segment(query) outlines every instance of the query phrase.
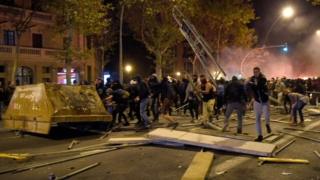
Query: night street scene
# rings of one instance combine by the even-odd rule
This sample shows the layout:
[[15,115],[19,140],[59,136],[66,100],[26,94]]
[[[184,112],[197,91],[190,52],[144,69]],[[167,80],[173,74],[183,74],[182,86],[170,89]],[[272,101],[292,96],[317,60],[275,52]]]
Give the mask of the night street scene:
[[85,180],[237,180],[320,180],[320,0],[0,0],[0,180],[60,180],[64,179]]

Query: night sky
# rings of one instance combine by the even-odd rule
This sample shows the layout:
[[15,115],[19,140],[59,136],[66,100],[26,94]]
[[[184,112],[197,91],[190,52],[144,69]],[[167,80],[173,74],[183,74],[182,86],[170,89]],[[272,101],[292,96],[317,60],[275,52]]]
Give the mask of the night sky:
[[[297,52],[305,50],[297,47],[303,43],[305,43],[306,39],[314,36],[316,30],[320,28],[320,6],[313,6],[306,0],[253,0],[253,5],[258,19],[252,22],[249,26],[255,29],[258,37],[258,43],[253,46],[257,47],[261,47],[268,30],[272,24],[281,14],[282,8],[288,5],[292,6],[294,8],[295,12],[294,16],[289,19],[285,19],[281,18],[271,32],[266,45],[277,45],[287,43],[289,48],[289,52],[286,56],[297,56]],[[124,39],[124,64],[131,64],[135,70],[132,74],[138,74],[142,76],[150,75],[153,71],[154,64],[152,61],[152,56],[147,51],[142,43],[134,40],[131,31],[130,33],[126,27]],[[118,62],[119,45],[117,43],[114,48],[114,55],[112,58],[112,62],[107,66],[107,70],[113,74],[113,78],[117,76]],[[125,75],[125,80],[131,76]],[[274,50],[281,53],[280,50]],[[303,66],[302,68],[307,67],[308,66]],[[299,59],[295,61],[300,61]]]
[[320,6],[315,7],[305,0],[253,0],[255,11],[256,9],[256,15],[260,18],[251,24],[256,29],[258,37],[260,43],[262,42],[266,34],[268,29],[281,13],[282,8],[287,5],[289,5],[293,7],[295,11],[295,15],[289,19],[280,19],[280,20],[270,34],[268,44],[282,44],[285,42],[292,46],[294,46],[300,41],[315,33],[316,30],[320,28]]

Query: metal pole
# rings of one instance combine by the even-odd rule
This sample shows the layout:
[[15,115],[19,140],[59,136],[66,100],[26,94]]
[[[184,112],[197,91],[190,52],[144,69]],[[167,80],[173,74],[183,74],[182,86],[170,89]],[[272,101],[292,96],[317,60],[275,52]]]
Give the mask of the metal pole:
[[123,19],[124,9],[124,5],[122,5],[121,8],[120,22],[120,26],[119,43],[119,47],[120,45],[119,50],[120,48],[119,55],[119,80],[122,85],[123,81],[123,44],[122,37],[123,31],[122,33],[123,27]]

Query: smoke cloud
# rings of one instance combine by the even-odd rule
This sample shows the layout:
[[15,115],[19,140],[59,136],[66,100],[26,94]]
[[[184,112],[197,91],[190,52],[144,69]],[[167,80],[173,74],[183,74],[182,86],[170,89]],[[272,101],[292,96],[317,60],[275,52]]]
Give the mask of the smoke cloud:
[[[290,45],[288,55],[281,51],[281,48],[269,49],[254,49],[232,48],[225,48],[222,50],[219,62],[226,72],[228,76],[227,78],[229,79],[233,76],[240,76],[245,78],[251,77],[253,73],[252,71],[255,66],[260,67],[263,73],[269,79],[274,77],[301,78],[316,77],[320,76],[320,36],[313,35],[313,36],[306,39],[300,42],[295,49],[290,49]],[[242,71],[241,68],[241,63],[242,65]]]

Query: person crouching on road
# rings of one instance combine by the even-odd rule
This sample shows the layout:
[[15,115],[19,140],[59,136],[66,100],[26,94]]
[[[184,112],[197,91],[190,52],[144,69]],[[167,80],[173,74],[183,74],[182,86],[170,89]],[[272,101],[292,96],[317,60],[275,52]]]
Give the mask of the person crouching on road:
[[304,122],[303,109],[307,104],[309,101],[309,97],[299,93],[295,93],[293,92],[288,94],[290,101],[292,105],[291,117],[292,121],[292,126],[297,126],[297,113],[299,113],[300,119],[300,123],[299,123],[301,127],[305,127]]
[[204,75],[201,75],[200,78],[201,83],[200,88],[202,95],[203,104],[202,108],[203,112],[203,119],[202,123],[203,125],[207,125],[208,121],[211,121],[213,117],[213,113],[215,101],[214,96],[215,91],[215,87],[208,81]]
[[223,131],[227,131],[227,129],[229,125],[229,119],[233,111],[236,110],[237,112],[238,120],[237,133],[241,134],[242,132],[242,121],[245,110],[247,100],[247,96],[245,92],[245,88],[243,84],[241,84],[237,77],[233,76],[231,81],[226,87],[225,92],[225,96],[224,98],[227,105],[226,108],[224,126],[222,130]]
[[251,89],[253,94],[254,100],[253,108],[256,116],[256,128],[258,135],[258,137],[254,140],[260,142],[263,140],[261,125],[261,117],[264,113],[265,119],[267,132],[271,134],[270,119],[270,110],[269,97],[266,77],[262,74],[259,67],[255,67],[253,70],[254,75],[250,78],[249,83]]

